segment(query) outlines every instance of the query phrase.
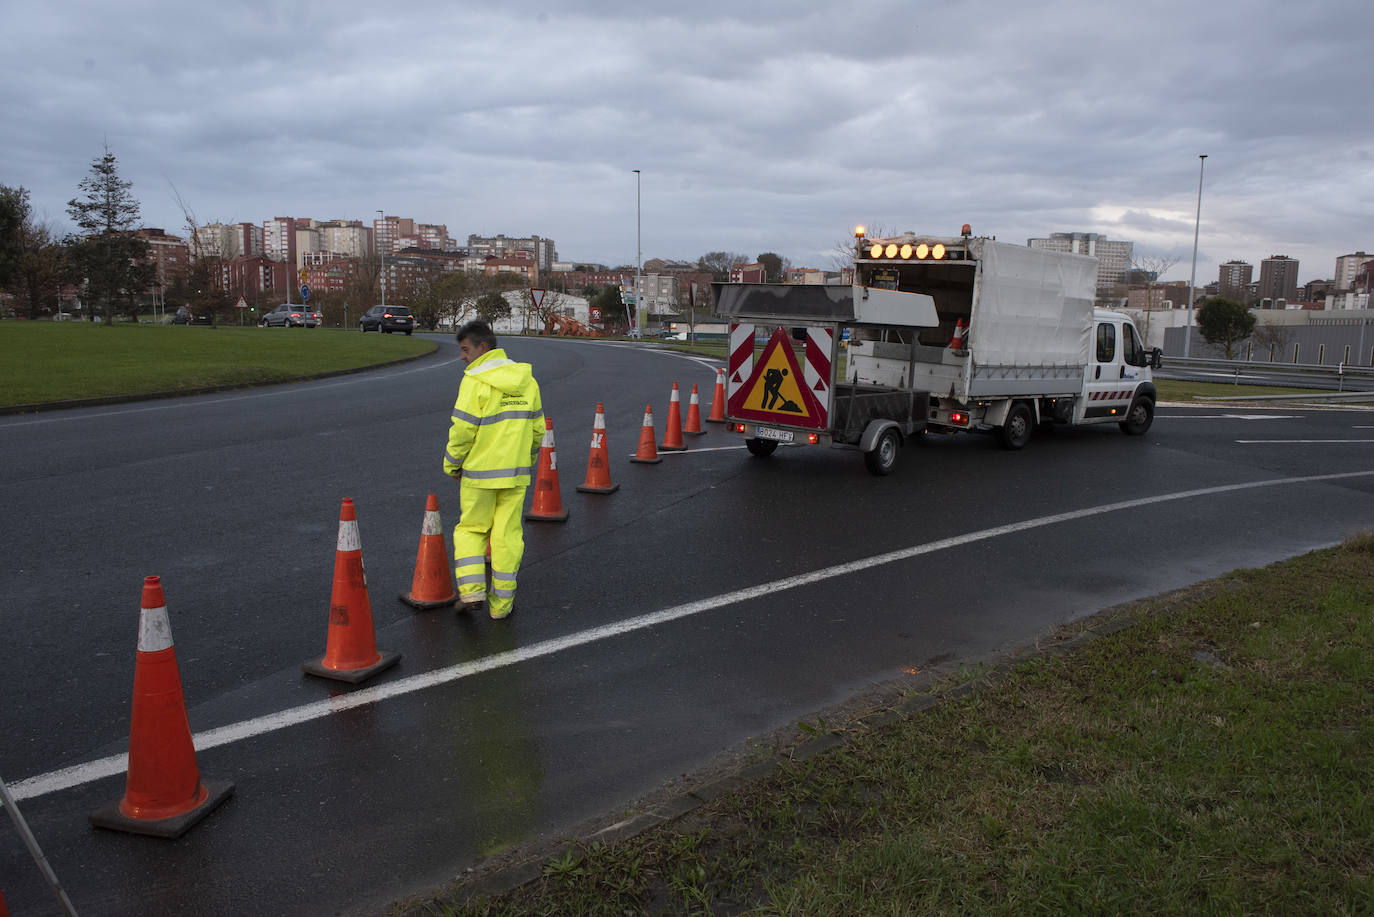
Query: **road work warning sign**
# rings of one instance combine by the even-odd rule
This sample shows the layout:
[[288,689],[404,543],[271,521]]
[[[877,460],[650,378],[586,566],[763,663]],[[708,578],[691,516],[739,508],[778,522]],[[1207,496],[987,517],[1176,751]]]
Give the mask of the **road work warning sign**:
[[826,427],[826,411],[815,396],[803,384],[804,377],[785,329],[779,327],[768,341],[748,380],[729,399],[728,409],[730,415],[765,423],[821,429]]

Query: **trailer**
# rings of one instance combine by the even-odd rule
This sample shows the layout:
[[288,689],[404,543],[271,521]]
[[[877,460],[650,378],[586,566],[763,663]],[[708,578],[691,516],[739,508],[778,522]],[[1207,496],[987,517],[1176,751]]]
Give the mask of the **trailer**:
[[717,311],[731,319],[727,377],[727,423],[756,457],[772,454],[779,444],[808,444],[858,448],[872,474],[886,475],[895,468],[900,445],[923,434],[992,433],[1006,450],[1023,449],[1037,425],[1118,423],[1127,434],[1142,435],[1152,424],[1156,395],[1150,369],[1160,366],[1160,350],[1147,351],[1128,315],[1093,308],[1096,258],[1037,250],[972,236],[967,227],[957,238],[913,235],[873,240],[856,231],[855,283],[851,285],[716,284]]

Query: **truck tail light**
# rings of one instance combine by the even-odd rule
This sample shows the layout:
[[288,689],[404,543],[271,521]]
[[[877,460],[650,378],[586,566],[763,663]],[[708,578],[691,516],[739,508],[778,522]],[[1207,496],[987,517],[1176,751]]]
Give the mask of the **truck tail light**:
[[958,411],[951,412],[950,420],[951,424],[959,425],[963,426],[968,424],[969,420],[967,413]]
[[744,433],[746,428],[746,424],[741,423],[730,424],[731,431],[737,433]]
[[814,433],[810,433],[807,438],[809,444],[819,444],[819,435]]

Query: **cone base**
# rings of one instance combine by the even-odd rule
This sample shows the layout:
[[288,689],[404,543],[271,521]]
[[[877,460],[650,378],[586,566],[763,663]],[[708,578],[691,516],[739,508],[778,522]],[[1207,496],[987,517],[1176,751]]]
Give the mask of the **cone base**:
[[566,510],[560,514],[537,514],[531,511],[524,513],[523,520],[530,521],[565,522],[569,516],[569,512]]
[[665,444],[659,444],[657,448],[659,452],[674,452],[687,451],[686,445],[679,445],[669,446]]
[[401,657],[400,652],[390,652],[379,650],[382,658],[373,665],[357,669],[336,669],[323,666],[323,658],[303,663],[302,670],[307,674],[353,684],[359,683],[398,662]]
[[619,488],[619,484],[613,484],[607,487],[600,487],[583,484],[578,484],[575,489],[579,492],[598,494],[608,494],[616,492]]
[[202,780],[201,784],[207,791],[207,797],[203,803],[180,815],[161,819],[133,819],[119,811],[119,800],[101,808],[88,816],[90,823],[97,827],[125,832],[172,839],[180,837],[233,793],[234,783],[227,781]]
[[685,436],[699,436],[704,435],[709,431],[703,430],[684,430],[683,432]]
[[630,461],[636,463],[655,464],[661,462],[662,458],[641,458],[636,456],[630,458]]
[[399,599],[406,604],[418,610],[431,610],[450,607],[454,605],[458,596],[454,595],[444,600],[422,600],[415,598],[413,594],[408,592],[399,593]]

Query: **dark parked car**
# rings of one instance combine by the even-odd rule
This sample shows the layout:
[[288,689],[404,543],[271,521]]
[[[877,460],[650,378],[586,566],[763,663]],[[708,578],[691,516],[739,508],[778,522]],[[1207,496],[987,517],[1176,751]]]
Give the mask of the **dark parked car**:
[[262,324],[266,327],[300,327],[313,328],[319,326],[322,321],[322,314],[307,305],[285,303],[280,305],[263,316]]
[[178,308],[172,319],[172,325],[208,325],[212,324],[211,317],[207,314],[193,314],[185,305]]
[[376,330],[388,333],[395,331],[402,331],[407,335],[411,334],[415,326],[415,320],[409,308],[377,305],[371,308],[360,317],[360,330],[364,332]]

